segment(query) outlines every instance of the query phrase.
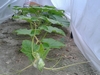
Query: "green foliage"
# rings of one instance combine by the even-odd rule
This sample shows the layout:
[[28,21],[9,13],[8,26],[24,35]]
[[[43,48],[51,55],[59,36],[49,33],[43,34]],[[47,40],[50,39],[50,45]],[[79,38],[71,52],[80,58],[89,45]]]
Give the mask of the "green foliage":
[[39,29],[33,30],[35,29],[28,29],[30,30],[26,29],[21,29],[14,31],[19,35],[27,35],[31,36],[38,35],[40,34],[40,30]]
[[54,15],[53,16],[55,19],[56,20],[61,23],[62,26],[64,27],[69,26],[69,22],[64,18],[60,16]]
[[50,33],[54,32],[62,35],[65,36],[65,33],[63,32],[64,31],[56,27],[48,26],[43,26],[39,27],[39,28],[46,31]]
[[[33,61],[34,59],[33,55],[32,57],[32,42],[28,40],[24,40],[22,43],[22,47],[21,52],[23,52],[27,57],[28,55],[29,60]],[[39,49],[39,46],[35,44],[33,46],[34,49],[33,50],[36,51]]]
[[31,30],[25,29],[21,29],[14,31],[19,35],[30,35],[31,37],[31,34],[32,30],[30,29]]
[[43,45],[41,43],[38,51],[37,51],[40,55],[40,57],[44,60],[45,59],[47,55],[50,50],[51,49],[47,49],[45,50]]
[[42,42],[48,44],[49,46],[49,48],[60,48],[66,46],[64,44],[58,41],[51,38],[46,38],[42,40]]
[[[63,13],[65,12],[62,10],[58,10],[54,7],[50,6],[32,6],[28,8],[24,8],[17,6],[16,7],[15,5],[14,10],[18,12],[17,14],[15,11],[14,19],[25,20],[25,21],[30,23],[30,29],[24,28],[26,29],[21,29],[14,31],[19,35],[27,35],[32,38],[30,42],[30,40],[23,40],[21,50],[21,52],[25,54],[32,63],[34,67],[35,67],[41,71],[44,67],[45,66],[45,62],[44,61],[48,54],[50,50],[51,49],[56,48],[60,48],[65,46],[64,44],[58,41],[51,38],[46,38],[46,35],[50,33],[54,33],[59,34],[65,36],[65,34],[63,30],[58,28],[53,25],[54,24],[58,25],[62,27],[66,27],[69,26],[69,23],[65,17]],[[38,37],[42,37],[42,39],[40,38]],[[43,33],[41,32],[46,31]]]

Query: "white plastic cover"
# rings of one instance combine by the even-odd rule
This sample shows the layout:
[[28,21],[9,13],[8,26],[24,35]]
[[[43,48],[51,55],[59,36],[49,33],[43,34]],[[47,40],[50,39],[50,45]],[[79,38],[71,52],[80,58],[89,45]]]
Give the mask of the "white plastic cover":
[[51,0],[30,0],[37,3],[41,5],[50,5],[51,6],[52,5]]
[[[74,38],[74,40],[76,44],[85,57],[94,65],[91,66],[94,66],[100,73],[100,36],[99,31],[100,27],[99,23],[100,25],[100,0],[31,0],[33,1],[39,3],[37,4],[46,5],[54,5],[56,8],[65,10],[65,13],[68,18],[71,19],[71,28]],[[9,11],[9,8],[7,8],[8,5],[12,3],[14,6],[14,4],[22,6],[24,2],[24,0],[2,0],[4,1],[0,2],[0,23],[7,17],[9,17],[12,13],[13,12]]]
[[0,23],[1,23],[7,19],[8,18],[12,16],[13,14],[13,10],[11,8],[7,7],[11,4],[11,7],[17,5],[22,6],[24,1],[25,0],[3,0],[1,1],[0,2]]
[[73,33],[75,42],[78,47],[86,58],[90,61],[91,61],[91,62],[96,69],[100,72],[100,36],[99,32],[100,27],[99,23],[100,24],[100,0],[72,0],[71,5],[71,28],[73,29],[71,29]]
[[70,19],[71,19],[70,12],[71,8],[70,10],[70,4],[71,0],[51,0],[52,4],[57,8],[60,9],[65,10],[65,15]]

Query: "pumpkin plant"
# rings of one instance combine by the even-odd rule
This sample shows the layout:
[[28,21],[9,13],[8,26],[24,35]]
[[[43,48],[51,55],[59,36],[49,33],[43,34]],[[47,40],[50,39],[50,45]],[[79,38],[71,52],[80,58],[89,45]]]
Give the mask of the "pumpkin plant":
[[19,29],[15,31],[18,35],[26,35],[32,38],[30,39],[32,40],[23,40],[22,44],[21,49],[20,51],[26,55],[31,62],[33,64],[29,65],[32,66],[32,65],[36,68],[40,70],[40,71],[45,68],[45,64],[44,60],[45,60],[48,54],[51,49],[60,48],[65,46],[64,44],[56,40],[51,37],[52,38],[49,38],[45,37],[49,34],[58,34],[64,36],[65,36],[65,34],[63,30],[59,28],[61,27],[65,27],[69,26],[69,23],[66,18],[64,14],[64,11],[63,10],[59,10],[54,7],[50,6],[31,6],[27,8],[24,8],[17,6],[14,7],[15,13],[15,14],[13,18],[15,19],[24,20],[28,22],[30,24],[30,28],[20,29]]

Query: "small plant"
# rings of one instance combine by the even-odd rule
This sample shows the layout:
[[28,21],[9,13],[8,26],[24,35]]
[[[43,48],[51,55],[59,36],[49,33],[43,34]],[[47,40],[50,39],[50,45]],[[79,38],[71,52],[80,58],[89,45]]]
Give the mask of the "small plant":
[[56,40],[51,37],[52,38],[47,38],[47,35],[50,34],[58,34],[64,36],[65,36],[65,34],[63,30],[59,28],[61,27],[65,27],[69,26],[69,23],[66,18],[64,14],[64,11],[62,10],[58,10],[54,7],[50,6],[31,6],[27,8],[24,8],[17,6],[14,7],[15,13],[15,14],[13,18],[15,19],[24,20],[26,21],[30,24],[30,28],[21,29],[14,31],[19,35],[26,35],[30,37],[32,39],[28,40],[23,40],[22,44],[21,49],[20,51],[26,55],[31,62],[31,64],[23,69],[17,72],[18,73],[20,73],[30,67],[33,66],[39,70],[42,71],[43,69],[52,70],[59,70],[73,66],[81,64],[87,63],[89,62],[81,62],[69,65],[63,66],[64,67],[55,68],[55,66],[60,62],[58,61],[53,67],[49,68],[45,67],[45,63],[44,61],[46,58],[50,50],[53,49],[57,48],[57,49],[65,46],[64,44]]
[[[24,8],[17,6],[14,7],[15,13],[15,14],[13,18],[16,19],[24,20],[28,22],[30,24],[30,28],[21,29],[14,31],[19,35],[27,35],[32,38],[30,39],[32,40],[23,40],[22,44],[21,49],[20,51],[26,55],[28,57],[32,64],[29,67],[33,65],[33,66],[41,71],[41,70],[45,68],[46,69],[44,66],[45,66],[45,62],[43,61],[47,58],[46,57],[51,49],[64,47],[65,45],[62,43],[56,40],[51,37],[52,38],[47,38],[46,36],[50,33],[59,34],[65,36],[65,34],[63,30],[57,27],[57,25],[61,27],[65,27],[69,26],[69,23],[63,13],[65,12],[62,10],[58,10],[54,7],[48,6],[31,6],[27,8]],[[55,25],[56,23],[56,27]],[[26,68],[28,68],[27,66]]]

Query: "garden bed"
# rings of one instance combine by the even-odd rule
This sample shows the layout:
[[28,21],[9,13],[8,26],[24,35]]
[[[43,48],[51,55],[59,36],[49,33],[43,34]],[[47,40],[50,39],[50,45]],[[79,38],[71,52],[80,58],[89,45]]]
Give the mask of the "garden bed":
[[[24,54],[20,52],[21,47],[21,43],[25,38],[30,39],[26,36],[19,36],[15,34],[17,33],[13,32],[17,29],[23,28],[27,27],[28,29],[28,26],[26,22],[7,20],[7,21],[1,24],[0,25],[0,75],[18,75],[14,73],[18,72],[17,71],[22,69],[29,65],[30,61],[28,59]],[[65,47],[61,48],[62,49],[57,49],[51,50],[47,57],[51,59],[47,59],[45,60],[46,64],[46,67],[52,67],[58,60],[59,58],[60,60],[60,61],[58,65],[55,67],[61,67],[67,65],[73,64],[81,62],[87,62],[87,61],[78,49],[73,40],[74,39],[70,39],[69,34],[70,33],[66,33],[66,36],[61,37],[63,36],[57,35],[56,36],[51,34],[50,33],[49,37],[53,37],[53,38],[58,40],[64,43],[65,43]],[[20,74],[23,75],[96,75],[95,71],[94,71],[88,63],[84,63],[86,64],[75,65],[58,71],[54,71],[44,70],[41,72],[35,68],[33,67],[29,67],[31,68],[27,69]]]

